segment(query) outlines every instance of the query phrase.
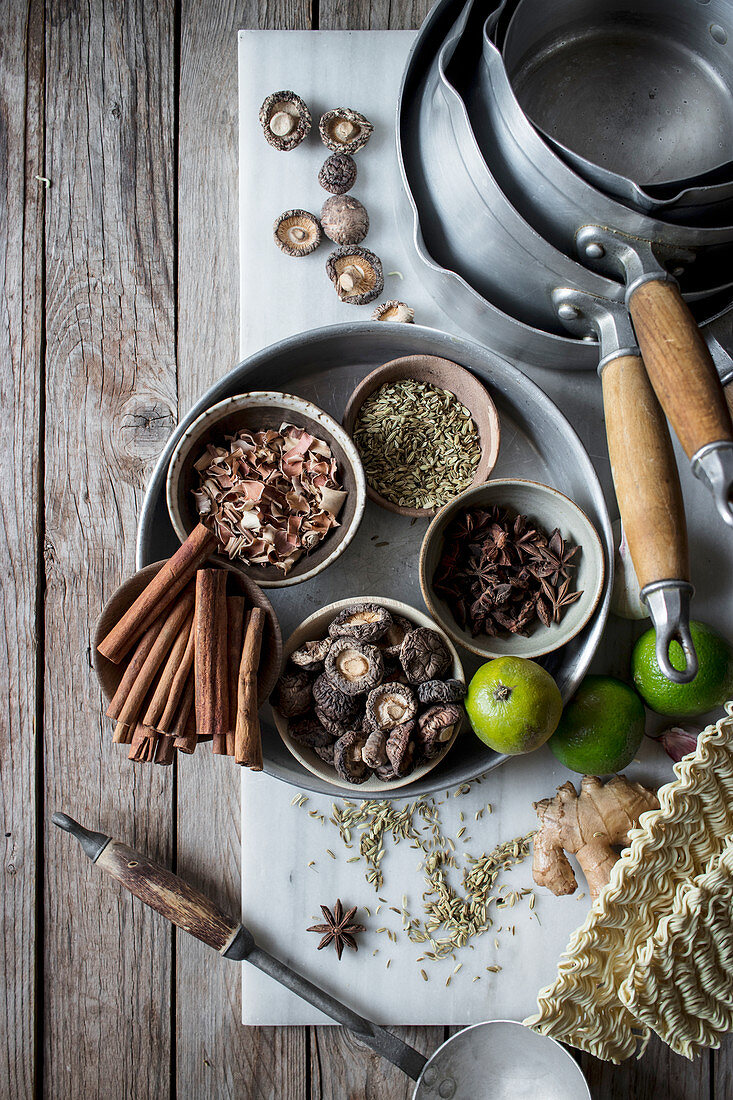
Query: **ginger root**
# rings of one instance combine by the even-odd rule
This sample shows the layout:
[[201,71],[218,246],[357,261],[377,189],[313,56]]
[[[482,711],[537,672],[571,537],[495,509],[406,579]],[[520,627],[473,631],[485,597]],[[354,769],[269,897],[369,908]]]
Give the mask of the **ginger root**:
[[617,848],[627,846],[629,830],[638,826],[641,813],[660,808],[655,792],[637,783],[631,783],[622,775],[613,776],[605,785],[598,776],[586,775],[582,777],[580,794],[576,794],[574,784],[569,781],[559,787],[555,798],[542,800],[534,804],[541,826],[534,838],[533,877],[538,886],[546,886],[557,896],[575,893],[578,883],[566,852],[576,855],[586,879],[591,898],[595,899],[604,885],[609,881],[611,870],[618,858]]

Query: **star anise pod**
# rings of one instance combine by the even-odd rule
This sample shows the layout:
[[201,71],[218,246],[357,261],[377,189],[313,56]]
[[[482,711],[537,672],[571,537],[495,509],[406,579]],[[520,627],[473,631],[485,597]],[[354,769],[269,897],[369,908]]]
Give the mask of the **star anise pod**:
[[567,544],[561,535],[559,529],[554,529],[545,552],[546,561],[552,568],[550,572],[546,573],[552,584],[556,586],[563,580],[569,578],[574,567],[572,559],[580,547],[576,545],[569,549]]
[[308,927],[308,931],[322,934],[322,938],[318,946],[318,951],[327,946],[333,941],[339,961],[345,945],[357,952],[358,946],[354,935],[367,930],[364,925],[352,922],[358,908],[354,906],[345,913],[340,899],[338,899],[332,911],[324,905],[320,906],[326,923]]

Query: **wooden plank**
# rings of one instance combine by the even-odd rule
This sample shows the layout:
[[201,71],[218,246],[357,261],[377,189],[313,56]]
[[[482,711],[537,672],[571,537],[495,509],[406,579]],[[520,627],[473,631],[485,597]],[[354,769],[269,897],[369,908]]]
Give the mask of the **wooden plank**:
[[[581,1053],[579,1060],[594,1099],[601,1100],[658,1100],[662,1097],[673,1100],[713,1100],[710,1078],[710,1056],[709,1051],[693,1062],[673,1053],[661,1040],[653,1037],[642,1059],[631,1058],[617,1066]],[[727,1093],[718,1093],[719,1100],[723,1100]]]
[[3,752],[0,785],[4,847],[2,886],[2,969],[3,999],[0,1032],[0,1077],[8,1096],[32,1096],[36,1083],[35,1051],[37,1014],[36,993],[36,719],[38,702],[37,665],[38,621],[41,598],[39,566],[41,463],[41,371],[43,336],[43,213],[47,189],[35,176],[43,174],[43,5],[24,5],[7,0],[1,6],[2,50],[0,57],[0,328],[4,334],[0,346],[0,454],[0,560],[3,564],[0,608],[2,651],[0,662],[0,692],[3,702],[0,730]]
[[[237,76],[237,30],[258,27],[308,29],[311,6],[304,0],[280,0],[266,4],[244,3],[217,4],[183,0],[181,11],[180,92],[179,96],[178,321],[179,409],[184,413],[199,395],[238,360],[239,319]],[[305,1097],[306,1029],[244,1029],[241,1024],[241,967],[205,958],[202,946],[181,935],[177,940],[176,983],[176,1067],[178,1094],[190,1100],[237,1095],[252,1098],[300,1100]],[[236,913],[240,908],[240,770],[229,758],[213,759],[208,748],[178,763],[178,866],[181,873],[211,893],[221,905]],[[205,807],[206,821],[202,828],[201,807]]]
[[[174,12],[172,0],[119,2],[92,0],[85,6],[50,0],[46,44],[47,129],[46,173],[51,179],[46,216],[47,363],[46,380],[46,643],[44,749],[46,815],[63,808],[93,827],[100,827],[168,864],[171,858],[172,769],[130,764],[112,738],[90,662],[90,629],[106,597],[121,577],[133,571],[137,515],[151,464],[172,427],[175,390],[173,242]],[[45,839],[44,1093],[69,1099],[110,1095],[164,1098],[170,1094],[171,976],[171,926],[99,873],[62,832],[47,825]]]
[[726,1100],[733,1095],[733,1036],[729,1035],[723,1042],[720,1049],[711,1053],[712,1064],[711,1085],[711,1100]]
[[[381,1058],[352,1035],[338,1027],[311,1028],[311,1056],[310,1060],[311,1100],[375,1100],[385,1098],[392,1100],[411,1100],[415,1083],[403,1072]],[[392,1028],[407,1043],[417,1049],[427,1057],[443,1042],[443,1028]]]
[[433,5],[434,0],[370,0],[321,0],[319,7],[319,25],[321,29],[407,29],[419,27]]

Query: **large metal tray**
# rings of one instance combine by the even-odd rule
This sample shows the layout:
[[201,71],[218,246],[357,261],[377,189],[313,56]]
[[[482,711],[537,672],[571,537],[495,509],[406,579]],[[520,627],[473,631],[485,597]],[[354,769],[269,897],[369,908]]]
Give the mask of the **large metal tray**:
[[[557,681],[566,700],[585,673],[600,640],[608,614],[613,568],[613,543],[609,517],[601,485],[586,450],[567,419],[534,382],[499,357],[479,345],[422,326],[372,322],[363,322],[322,328],[284,340],[250,356],[217,382],[182,420],[160,456],[145,497],[138,530],[137,567],[170,555],[178,545],[165,505],[165,481],[168,462],[180,434],[206,408],[232,394],[265,388],[298,394],[310,400],[340,420],[348,397],[358,381],[379,364],[405,354],[430,354],[448,358],[475,372],[487,385],[499,411],[502,433],[500,452],[494,475],[535,479],[562,490],[585,511],[601,537],[606,553],[606,580],[600,603],[590,623],[571,643],[542,661]],[[418,552],[428,521],[409,521],[369,502],[361,528],[344,556],[317,577],[291,588],[267,592],[280,619],[284,638],[307,616],[325,604],[348,596],[369,595],[398,598],[424,610],[418,579]],[[394,791],[394,799],[419,797],[468,780],[500,764],[507,758],[491,751],[468,732],[461,736],[442,764],[417,783]],[[264,771],[301,788],[332,794],[358,795],[358,788],[338,788],[325,784],[301,767],[282,743],[266,707],[263,711]],[[461,650],[467,677],[480,661]]]

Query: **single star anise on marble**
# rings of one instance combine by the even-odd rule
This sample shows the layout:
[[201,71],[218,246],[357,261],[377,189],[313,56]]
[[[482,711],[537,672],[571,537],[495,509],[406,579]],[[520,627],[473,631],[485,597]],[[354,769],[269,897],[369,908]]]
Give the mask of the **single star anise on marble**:
[[364,925],[352,922],[358,908],[354,906],[345,913],[340,899],[338,899],[332,911],[324,905],[320,906],[326,923],[308,927],[308,931],[322,934],[322,938],[318,946],[318,951],[327,946],[333,941],[339,961],[345,944],[357,952],[358,946],[354,935],[367,930]]

